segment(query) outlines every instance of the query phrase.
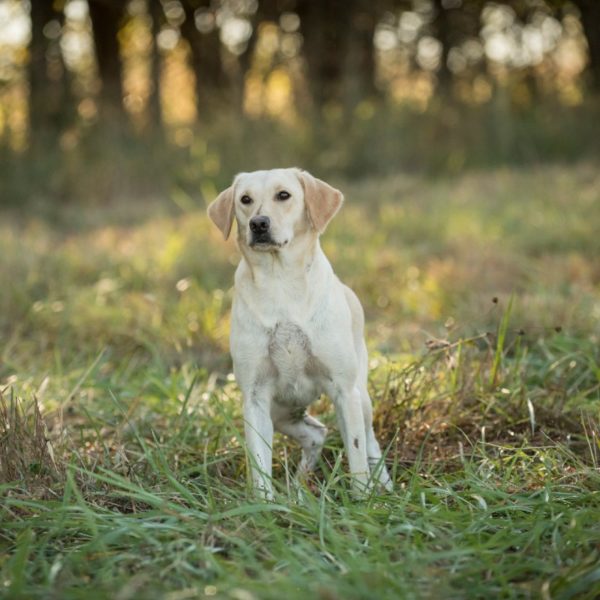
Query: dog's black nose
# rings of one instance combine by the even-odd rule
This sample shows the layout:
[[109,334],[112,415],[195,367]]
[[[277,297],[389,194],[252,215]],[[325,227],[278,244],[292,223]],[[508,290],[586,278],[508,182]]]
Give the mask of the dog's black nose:
[[249,225],[252,232],[258,234],[265,233],[269,230],[270,226],[270,218],[267,216],[255,216],[250,219]]

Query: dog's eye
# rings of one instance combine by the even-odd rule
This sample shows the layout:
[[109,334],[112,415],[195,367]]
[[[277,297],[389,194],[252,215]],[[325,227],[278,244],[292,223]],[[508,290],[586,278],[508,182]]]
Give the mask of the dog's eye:
[[283,201],[288,199],[292,196],[286,191],[281,191],[277,193],[276,198],[281,201]]
[[252,199],[247,195],[245,195],[240,198],[242,204],[246,204],[247,205],[252,203]]

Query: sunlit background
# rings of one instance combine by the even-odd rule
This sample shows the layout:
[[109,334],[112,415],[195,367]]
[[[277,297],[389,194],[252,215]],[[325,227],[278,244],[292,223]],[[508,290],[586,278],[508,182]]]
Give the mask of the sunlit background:
[[[572,159],[598,151],[599,119],[596,91],[600,85],[599,8],[593,0],[562,1],[398,0],[308,2],[300,0],[134,0],[123,2],[72,0],[38,1],[1,0],[0,5],[0,150],[4,165],[2,204],[51,193],[64,199],[104,199],[120,191],[147,192],[150,181],[164,190],[176,185],[189,193],[211,193],[237,170],[276,164],[299,164],[329,174],[351,176],[412,170],[457,172],[470,166]],[[34,157],[37,164],[23,173],[22,163]],[[110,164],[121,156],[121,170]],[[99,174],[95,179],[89,171],[94,164]]]

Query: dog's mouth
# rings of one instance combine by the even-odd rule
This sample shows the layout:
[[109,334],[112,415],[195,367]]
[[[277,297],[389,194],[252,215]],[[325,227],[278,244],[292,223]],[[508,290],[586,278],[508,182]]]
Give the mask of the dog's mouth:
[[265,233],[261,234],[253,234],[249,246],[253,249],[259,251],[269,251],[276,250],[281,248],[287,244],[287,240],[282,243],[277,241],[273,239],[269,233]]

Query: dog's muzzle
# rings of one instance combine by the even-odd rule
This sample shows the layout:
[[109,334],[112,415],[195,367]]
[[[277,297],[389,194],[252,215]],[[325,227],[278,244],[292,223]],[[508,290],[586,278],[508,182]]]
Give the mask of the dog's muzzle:
[[270,218],[267,216],[258,216],[252,217],[249,223],[251,234],[251,246],[260,245],[276,245],[271,236],[270,229]]

